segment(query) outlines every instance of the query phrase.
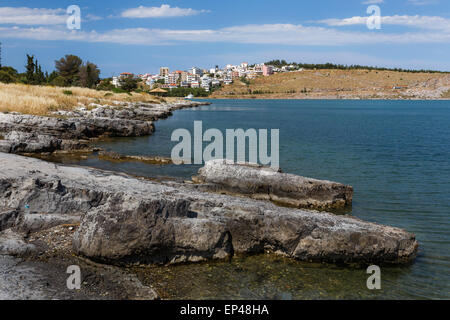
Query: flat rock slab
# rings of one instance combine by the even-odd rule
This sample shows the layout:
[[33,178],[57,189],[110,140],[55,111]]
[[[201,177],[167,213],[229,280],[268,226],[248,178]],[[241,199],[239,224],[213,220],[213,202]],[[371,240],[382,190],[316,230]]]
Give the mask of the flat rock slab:
[[226,160],[212,160],[205,163],[207,164],[199,170],[197,176],[193,177],[193,181],[201,184],[199,188],[206,191],[221,192],[247,196],[256,199],[269,200],[282,205],[290,206],[300,208],[306,208],[322,210],[343,208],[352,204],[353,188],[350,186],[335,182],[323,180],[319,180],[280,172],[269,167],[265,167],[255,164],[242,164],[236,163]]
[[77,252],[94,260],[117,264],[132,262],[151,263],[178,263],[230,258],[237,253],[247,254],[262,253],[268,251],[301,260],[340,263],[384,263],[399,264],[411,262],[416,256],[418,245],[414,235],[401,229],[363,221],[350,216],[338,216],[324,212],[310,211],[276,206],[270,202],[241,197],[202,192],[192,185],[175,183],[161,183],[105,171],[79,167],[64,166],[10,154],[0,153],[0,208],[18,209],[25,216],[24,204],[28,205],[30,210],[40,214],[81,215],[81,224],[74,236],[73,245]]

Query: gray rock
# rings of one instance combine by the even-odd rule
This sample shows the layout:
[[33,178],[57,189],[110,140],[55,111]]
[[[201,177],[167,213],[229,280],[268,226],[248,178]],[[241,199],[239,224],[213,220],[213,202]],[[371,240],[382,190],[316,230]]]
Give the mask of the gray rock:
[[173,110],[201,105],[210,103],[191,102],[187,101],[182,103],[164,104],[127,103],[120,107],[104,106],[97,105],[95,109],[89,110],[82,108],[72,111],[59,111],[54,113],[56,117],[49,117],[11,113],[0,113],[0,134],[3,138],[0,142],[0,152],[15,153],[32,153],[53,152],[58,150],[73,151],[88,149],[87,140],[103,136],[119,137],[142,136],[151,134],[155,131],[153,121],[169,116]]
[[[19,214],[19,210],[5,210],[7,211],[0,212],[0,231],[11,228],[15,225],[16,220]],[[0,189],[0,195],[2,192],[0,187]]]
[[22,235],[13,231],[10,229],[0,232],[0,255],[21,256],[26,256],[36,252],[38,249],[32,244],[26,243]]
[[18,209],[23,215],[23,205],[30,202],[30,209],[42,214],[81,215],[81,224],[76,233],[73,243],[75,251],[92,259],[117,264],[137,261],[151,263],[171,263],[229,258],[236,253],[251,254],[269,251],[282,255],[302,260],[342,263],[410,263],[417,253],[418,244],[413,234],[397,228],[362,221],[350,216],[338,216],[324,212],[308,211],[277,206],[269,202],[240,197],[201,192],[194,185],[174,183],[161,183],[94,169],[56,165],[39,160],[10,154],[0,153],[1,172],[0,181],[4,191],[0,195],[0,208]]
[[238,164],[225,160],[213,160],[207,162],[198,172],[197,176],[193,177],[194,181],[200,183],[199,189],[207,191],[220,192],[225,192],[240,195],[244,195],[256,199],[269,200],[283,205],[301,208],[311,208],[320,210],[341,208],[351,205],[353,194],[353,187],[335,182],[307,178],[291,174],[282,173],[269,167],[265,167],[255,164]]

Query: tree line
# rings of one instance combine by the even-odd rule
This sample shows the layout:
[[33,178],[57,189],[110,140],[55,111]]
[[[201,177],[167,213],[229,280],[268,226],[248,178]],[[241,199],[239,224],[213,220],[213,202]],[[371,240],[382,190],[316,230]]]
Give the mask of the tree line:
[[287,62],[286,60],[282,60],[276,59],[277,60],[272,60],[265,63],[267,65],[271,65],[277,68],[280,68],[284,66],[290,66],[292,65],[294,69],[326,69],[349,70],[354,70],[358,69],[363,70],[389,71],[403,72],[416,73],[447,73],[447,72],[432,70],[425,70],[423,69],[419,70],[396,68],[392,68],[378,67],[358,65],[346,65],[329,63],[319,64],[311,64],[292,62]]
[[95,88],[99,82],[100,69],[96,65],[88,61],[84,62],[81,58],[75,55],[66,55],[60,59],[55,61],[55,70],[50,73],[43,71],[41,66],[36,58],[32,55],[27,54],[26,58],[25,73],[20,73],[15,69],[11,67],[0,67],[0,82],[7,83],[20,83],[34,85],[49,85],[65,87],[72,86],[91,88]]

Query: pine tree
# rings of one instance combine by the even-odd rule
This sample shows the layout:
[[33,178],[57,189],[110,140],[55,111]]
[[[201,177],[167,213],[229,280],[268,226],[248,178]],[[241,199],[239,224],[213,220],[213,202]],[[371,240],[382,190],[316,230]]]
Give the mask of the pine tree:
[[31,55],[31,56],[27,54],[26,76],[26,81],[28,84],[32,84],[34,82],[35,74],[35,69],[36,67],[34,61],[34,55]]

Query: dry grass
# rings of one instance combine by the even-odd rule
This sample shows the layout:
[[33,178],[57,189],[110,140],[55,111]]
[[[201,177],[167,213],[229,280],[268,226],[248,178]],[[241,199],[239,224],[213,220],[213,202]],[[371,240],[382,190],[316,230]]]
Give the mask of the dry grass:
[[[419,87],[424,83],[431,83],[436,80],[437,81],[449,75],[434,73],[414,73],[387,71],[351,70],[306,70],[304,71],[277,74],[267,77],[259,77],[251,81],[250,87],[239,81],[228,86],[224,86],[222,90],[214,92],[213,97],[236,96],[244,95],[249,98],[249,89],[255,97],[268,96],[290,96],[294,97],[299,96],[315,96],[338,95],[352,94],[355,95],[362,93],[367,96],[374,95],[380,93],[393,94],[392,87],[402,85],[411,88]],[[254,94],[257,90],[261,94]]]
[[[17,84],[6,84],[0,83],[0,112],[10,112],[14,111],[27,114],[42,115],[49,115],[52,111],[61,110],[71,110],[81,104],[87,106],[91,103],[116,105],[117,101],[124,102],[142,102],[159,103],[160,99],[146,93],[134,93],[130,96],[129,94],[123,93],[118,94],[106,91],[99,91],[85,88],[73,87],[66,88],[45,86],[36,86]],[[65,91],[73,93],[65,95]]]
[[442,98],[446,99],[450,99],[450,90],[442,94]]

